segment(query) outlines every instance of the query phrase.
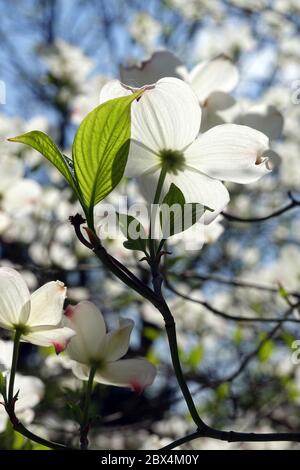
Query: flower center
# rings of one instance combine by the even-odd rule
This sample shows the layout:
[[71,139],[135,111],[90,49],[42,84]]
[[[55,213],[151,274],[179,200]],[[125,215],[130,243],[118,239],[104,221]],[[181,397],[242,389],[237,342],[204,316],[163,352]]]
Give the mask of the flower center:
[[19,323],[21,324],[13,324],[13,328],[16,332],[18,331],[21,335],[25,335],[29,334],[31,330],[30,329],[27,325],[23,324]]
[[165,149],[161,151],[160,150],[159,158],[160,156],[161,165],[166,168],[167,172],[167,173],[171,173],[176,174],[180,171],[183,171],[185,164],[185,160],[184,155],[182,152],[174,150]]
[[105,361],[103,359],[99,359],[91,358],[89,360],[89,365],[97,370],[99,370],[103,369],[105,365]]

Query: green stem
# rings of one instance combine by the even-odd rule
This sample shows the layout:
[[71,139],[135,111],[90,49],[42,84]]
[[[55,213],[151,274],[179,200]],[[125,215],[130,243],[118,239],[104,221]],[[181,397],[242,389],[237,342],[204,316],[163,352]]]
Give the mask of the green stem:
[[10,374],[9,386],[8,397],[8,402],[10,403],[13,401],[14,397],[14,384],[17,367],[19,352],[20,341],[22,333],[22,330],[17,328],[15,331],[14,340],[13,352],[11,369]]
[[[13,429],[18,432],[25,437],[32,441],[37,443],[54,450],[76,450],[61,444],[44,439],[36,435],[27,429],[22,423],[18,421],[15,415],[11,416],[10,415],[11,422],[12,420]],[[16,419],[16,422],[14,423],[14,419]]]
[[160,198],[164,182],[167,174],[167,170],[166,167],[163,166],[161,170],[157,186],[154,198],[153,204],[159,204],[160,200]]
[[[155,206],[159,204],[162,190],[165,179],[167,174],[167,170],[165,166],[164,165],[161,169],[161,170],[155,193],[153,204]],[[155,257],[155,241],[152,237],[152,221],[150,220],[149,240],[149,244],[150,256],[153,261]],[[152,215],[152,210],[151,212],[151,217]],[[155,215],[156,217],[156,212]]]
[[200,417],[197,410],[183,374],[179,358],[178,343],[177,345],[176,325],[173,316],[166,302],[162,296],[162,301],[160,307],[157,308],[161,313],[164,319],[167,336],[170,349],[172,363],[177,381],[189,410],[190,414],[198,429],[206,429],[206,425]]
[[[163,316],[165,321],[168,338],[171,351],[171,356],[177,380],[181,389],[192,417],[198,428],[202,429],[206,426],[199,416],[187,385],[184,378],[179,359],[176,334],[176,329],[174,319],[163,296],[161,291],[162,277],[159,271],[159,264],[155,255],[150,263],[152,274],[152,282],[155,290],[152,290],[133,275],[127,276],[127,269],[111,257],[106,251],[98,237],[93,232],[89,232],[89,237],[92,244],[94,253],[110,271],[129,287],[151,302],[153,306],[157,308]],[[155,201],[159,200],[160,194],[166,174],[167,173],[162,171],[160,176],[157,191],[156,189]],[[84,436],[83,429],[81,425],[82,436]],[[153,241],[149,239],[149,242]]]
[[121,263],[116,260],[111,256],[107,252],[101,244],[99,239],[98,242],[93,248],[94,253],[107,269],[111,272],[122,281],[122,282],[148,300],[154,305],[156,305],[157,300],[154,292],[147,286],[143,283],[131,272],[129,277],[126,272],[127,270],[120,267]]
[[[183,395],[192,418],[199,429],[204,429],[207,425],[203,422],[198,413],[191,394],[188,387],[183,374],[179,357],[175,322],[172,314],[166,302],[162,293],[162,282],[163,280],[159,270],[159,265],[160,259],[156,256],[155,249],[155,240],[151,240],[151,221],[150,224],[150,229],[149,242],[151,261],[150,265],[152,274],[152,280],[154,291],[160,301],[156,306],[163,316],[165,324],[170,350],[172,363],[178,383]],[[154,199],[154,205],[160,202],[161,193],[167,172],[166,167],[162,167],[158,182]],[[161,240],[159,247],[161,249],[166,240]]]
[[83,412],[83,417],[82,422],[80,428],[80,446],[81,450],[85,450],[88,448],[89,440],[88,442],[89,420],[89,410],[91,397],[93,386],[94,378],[96,371],[96,367],[91,367],[90,371],[89,376],[88,382],[86,387]]
[[12,361],[9,384],[8,394],[8,398],[5,404],[5,408],[10,420],[14,430],[18,432],[30,440],[45,446],[51,449],[58,450],[67,450],[71,449],[64,445],[46,440],[36,435],[27,429],[18,419],[15,413],[15,403],[17,399],[17,395],[14,395],[14,389],[15,377],[17,369],[20,341],[22,334],[22,328],[16,328],[15,332],[14,341]]
[[[159,257],[161,251],[166,241],[166,239],[161,239],[161,240],[158,247],[157,251],[156,256]],[[161,259],[159,258],[158,258],[159,260]]]

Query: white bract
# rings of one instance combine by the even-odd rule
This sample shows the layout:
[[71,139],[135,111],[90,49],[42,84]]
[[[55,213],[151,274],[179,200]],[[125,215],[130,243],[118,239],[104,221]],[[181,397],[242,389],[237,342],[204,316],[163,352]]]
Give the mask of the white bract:
[[158,51],[153,54],[149,60],[142,62],[141,66],[121,67],[121,81],[127,85],[138,88],[146,85],[155,83],[159,80],[166,77],[172,77],[179,78],[189,83],[193,89],[201,105],[204,105],[210,94],[214,92],[222,92],[227,93],[232,91],[238,83],[239,77],[238,71],[234,64],[225,56],[221,56],[211,61],[205,61],[198,64],[189,72],[181,61],[175,55],[168,51]]
[[149,60],[142,62],[140,66],[122,67],[120,73],[122,82],[133,87],[141,87],[145,85],[154,83],[165,77],[173,77],[182,79],[192,87],[199,101],[202,111],[201,130],[207,130],[213,126],[224,122],[220,117],[220,113],[231,116],[233,113],[237,113],[238,107],[236,102],[229,94],[237,85],[239,78],[238,70],[228,57],[224,56],[220,56],[210,61],[205,61],[198,64],[189,72],[182,62],[172,53],[164,50],[163,50],[154,53]]
[[153,53],[149,60],[143,61],[140,66],[122,67],[120,73],[122,82],[130,86],[139,87],[156,82],[160,79],[166,77],[180,78],[190,84],[196,95],[202,108],[201,131],[203,132],[217,125],[229,122],[247,125],[263,132],[271,139],[276,139],[281,135],[283,124],[283,117],[275,107],[262,105],[253,107],[249,102],[246,109],[241,101],[233,98],[230,94],[238,84],[239,78],[239,73],[237,68],[228,57],[222,55],[212,60],[200,62],[189,72],[181,61],[171,52],[164,50]]
[[[145,87],[143,95],[132,104],[132,118],[131,141],[126,174],[130,177],[140,177],[141,189],[148,200],[152,203],[160,172],[163,167],[167,173],[162,197],[172,183],[181,189],[187,203],[201,203],[215,211],[205,214],[205,223],[211,222],[229,202],[229,193],[221,181],[229,181],[242,184],[254,182],[269,171],[267,153],[269,141],[266,135],[247,126],[228,124],[217,126],[200,135],[201,113],[197,98],[190,86],[181,80],[170,77],[159,80],[156,84]],[[131,89],[117,81],[112,81],[103,87],[101,95],[102,101],[131,93]]]
[[132,320],[124,319],[120,319],[120,325],[117,329],[107,333],[104,319],[101,313],[95,305],[88,301],[82,301],[74,307],[70,306],[65,311],[67,325],[71,327],[75,330],[76,334],[71,340],[67,347],[66,351],[69,356],[74,362],[72,369],[74,374],[81,380],[88,380],[89,375],[92,367],[96,369],[95,378],[95,382],[123,387],[129,387],[137,391],[142,391],[147,385],[151,385],[155,377],[156,371],[155,367],[142,358],[128,359],[119,360],[128,352],[130,335],[134,325]]
[[63,283],[59,281],[47,283],[30,295],[27,285],[21,275],[13,269],[4,267],[0,269],[0,327],[10,330],[18,330],[22,332],[21,340],[40,346],[54,346],[57,353],[61,352],[66,346],[71,337],[76,333],[71,329],[61,325],[63,304],[66,296],[66,288]]

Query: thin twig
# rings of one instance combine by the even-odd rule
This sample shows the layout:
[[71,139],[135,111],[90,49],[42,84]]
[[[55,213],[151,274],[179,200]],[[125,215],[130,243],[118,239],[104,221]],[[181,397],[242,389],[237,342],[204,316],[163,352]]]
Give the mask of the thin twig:
[[[216,308],[210,304],[206,301],[200,299],[196,299],[180,292],[167,280],[165,278],[165,284],[168,289],[176,295],[181,298],[191,302],[196,303],[204,307],[215,315],[219,316],[224,319],[229,320],[244,322],[254,322],[277,323],[286,323],[284,322],[300,323],[300,320],[293,318],[279,318],[269,317],[271,318],[263,317],[252,317],[232,315],[222,311]],[[297,309],[298,304],[292,307]]]
[[223,211],[222,214],[227,220],[232,221],[243,223],[253,223],[262,222],[279,216],[283,214],[296,207],[300,206],[300,201],[296,200],[293,196],[291,192],[288,192],[288,196],[291,202],[281,208],[268,215],[260,217],[255,217],[243,218]]

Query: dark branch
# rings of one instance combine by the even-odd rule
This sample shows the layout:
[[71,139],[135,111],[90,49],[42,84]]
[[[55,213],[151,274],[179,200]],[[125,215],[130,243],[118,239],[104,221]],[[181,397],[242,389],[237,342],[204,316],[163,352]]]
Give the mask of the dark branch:
[[[169,272],[168,275],[177,278],[182,278],[186,280],[199,280],[205,282],[213,282],[228,285],[233,287],[242,288],[253,289],[273,293],[280,293],[280,285],[270,285],[260,284],[256,282],[250,281],[246,281],[234,278],[230,278],[224,277],[220,275],[210,274],[205,274],[195,273],[191,271],[186,271],[188,272],[178,274],[173,272]],[[300,297],[300,293],[293,291],[286,291],[287,295],[296,297]]]
[[199,438],[210,438],[230,442],[278,442],[282,441],[295,442],[300,442],[300,433],[245,433],[230,431],[221,431],[211,428],[208,425],[205,429],[201,429],[191,434],[177,440],[160,449],[161,450],[170,450],[175,448],[183,444]]
[[[172,292],[176,295],[186,300],[191,302],[196,303],[204,307],[212,313],[224,319],[229,320],[244,322],[257,322],[276,323],[278,324],[288,322],[296,323],[300,323],[300,320],[293,318],[279,318],[269,317],[271,318],[263,317],[256,317],[238,316],[229,314],[222,311],[216,308],[210,304],[206,301],[200,299],[196,299],[185,294],[181,293],[175,288],[172,286],[168,280],[165,280],[165,286]],[[298,304],[294,304],[292,308],[297,308]]]
[[262,222],[279,216],[287,212],[292,209],[297,207],[300,206],[300,201],[296,200],[293,196],[291,192],[289,192],[288,195],[290,201],[288,204],[272,213],[266,216],[250,218],[244,218],[230,214],[226,212],[222,212],[222,214],[227,220],[232,221],[243,223],[253,223]]

